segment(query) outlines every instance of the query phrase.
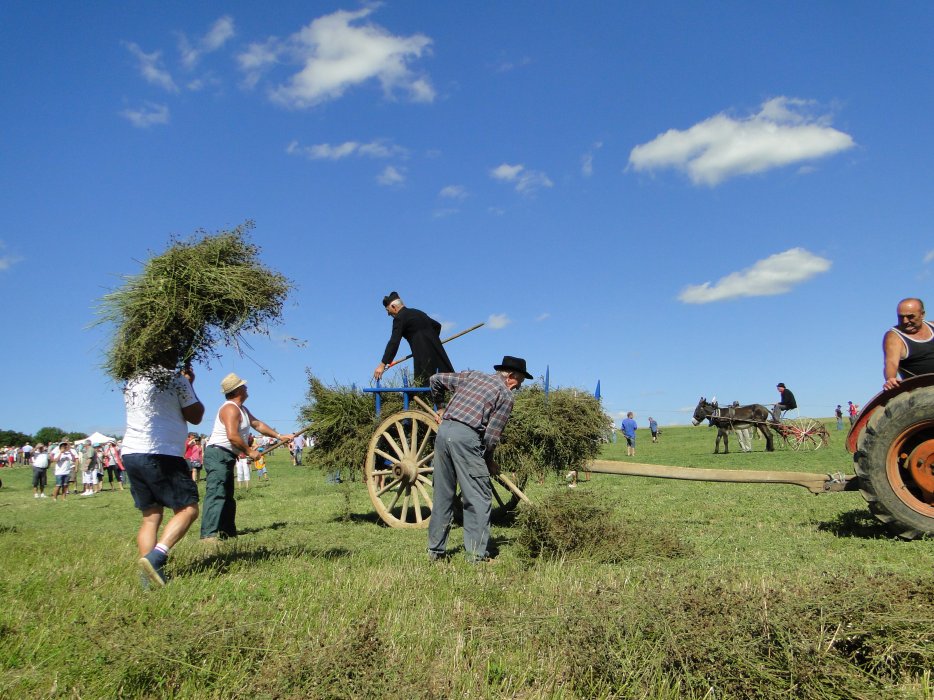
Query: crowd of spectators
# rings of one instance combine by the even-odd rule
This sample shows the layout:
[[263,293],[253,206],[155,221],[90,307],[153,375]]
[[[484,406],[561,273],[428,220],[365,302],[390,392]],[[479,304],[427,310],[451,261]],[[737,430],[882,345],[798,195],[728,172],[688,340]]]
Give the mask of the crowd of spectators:
[[[90,439],[74,443],[64,439],[50,444],[39,443],[34,446],[28,442],[22,446],[7,446],[0,448],[0,467],[32,466],[34,499],[46,499],[51,469],[52,501],[65,500],[68,495],[85,497],[97,495],[103,491],[123,491],[129,484],[120,451],[120,441],[114,440],[103,443],[92,443]],[[192,432],[186,441],[185,458],[190,466],[192,479],[197,482],[202,481],[204,438]],[[257,478],[269,481],[264,458],[257,460],[243,458],[243,465],[238,464],[238,486],[248,487],[252,470],[256,471]],[[293,465],[298,451],[298,464],[301,464],[301,450],[293,450],[289,444]],[[272,438],[261,437],[260,442],[265,445],[275,442]]]

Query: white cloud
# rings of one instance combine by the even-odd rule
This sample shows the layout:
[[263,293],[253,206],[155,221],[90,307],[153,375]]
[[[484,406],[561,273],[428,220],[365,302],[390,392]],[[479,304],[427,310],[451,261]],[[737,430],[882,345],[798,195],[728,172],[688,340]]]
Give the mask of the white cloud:
[[439,193],[440,197],[449,199],[462,200],[467,197],[467,191],[465,187],[460,185],[450,185],[443,188]]
[[206,34],[202,37],[192,46],[184,34],[179,36],[179,49],[183,65],[189,69],[194,68],[200,60],[203,55],[218,50],[231,38],[235,35],[234,20],[229,16],[225,15],[215,21]]
[[302,155],[311,160],[339,160],[352,156],[376,158],[387,158],[395,156],[406,156],[408,152],[404,148],[378,140],[367,143],[349,141],[339,144],[318,144],[310,146],[300,146],[297,141],[292,141],[286,148],[287,153],[294,155]]
[[455,328],[457,324],[455,322],[447,321],[441,321],[441,333],[445,334]]
[[493,179],[514,184],[516,191],[522,194],[531,194],[539,189],[552,187],[553,183],[544,172],[526,169],[524,165],[512,165],[504,163],[489,171]]
[[398,168],[394,166],[386,166],[382,172],[377,177],[377,182],[381,185],[388,186],[392,186],[401,184],[405,181],[404,168]]
[[802,248],[793,248],[758,261],[747,269],[729,274],[713,284],[706,282],[702,284],[689,286],[682,290],[678,297],[681,302],[700,304],[743,297],[779,295],[790,291],[794,286],[830,269],[831,261],[816,255]]
[[777,97],[764,103],[758,113],[738,119],[722,113],[698,123],[684,131],[671,129],[647,143],[636,146],[630,153],[629,164],[637,171],[673,168],[686,172],[694,184],[716,185],[731,177],[760,172],[774,168],[824,157],[852,148],[855,144],[851,136],[829,126],[829,116],[811,116],[806,110],[812,103],[800,99]]
[[581,172],[584,177],[591,177],[593,173],[593,164],[594,152],[602,147],[602,142],[595,142],[588,151],[584,153],[581,158]]
[[272,37],[261,43],[251,43],[245,52],[237,55],[237,61],[241,70],[244,74],[244,85],[249,88],[253,88],[267,70],[278,62],[280,54],[284,51],[284,47],[276,37]]
[[441,219],[458,214],[460,210],[456,208],[437,208],[432,213],[433,218],[437,219]]
[[931,250],[924,256],[923,261],[926,264],[930,263],[930,262],[934,261],[934,250]]
[[169,110],[168,106],[147,102],[143,106],[137,109],[126,109],[120,112],[120,115],[129,120],[136,128],[147,128],[154,125],[165,124],[169,123]]
[[292,108],[306,108],[341,97],[347,89],[374,79],[379,81],[385,94],[390,97],[400,90],[415,102],[430,102],[435,98],[435,92],[428,78],[410,71],[409,64],[430,51],[431,39],[421,34],[406,37],[392,35],[385,29],[372,23],[362,23],[375,9],[371,7],[352,12],[340,11],[318,18],[283,42],[273,37],[262,43],[251,44],[247,51],[238,57],[247,85],[255,85],[264,71],[285,58],[303,67],[285,83],[272,89],[270,95],[273,100]]
[[511,321],[505,313],[501,314],[491,314],[486,321],[486,326],[492,330],[502,329],[511,323]]
[[532,61],[530,57],[525,56],[515,61],[504,60],[495,66],[494,71],[502,73],[507,72],[530,65]]
[[161,64],[161,51],[156,51],[147,54],[136,44],[132,42],[122,42],[126,49],[138,60],[140,73],[147,81],[160,87],[170,92],[178,92],[178,88],[168,71]]
[[539,322],[546,320],[552,315],[548,312],[543,312],[537,316],[535,320]]
[[[0,255],[0,272],[7,270],[23,258],[11,255]],[[7,247],[4,242],[0,240],[0,251]]]

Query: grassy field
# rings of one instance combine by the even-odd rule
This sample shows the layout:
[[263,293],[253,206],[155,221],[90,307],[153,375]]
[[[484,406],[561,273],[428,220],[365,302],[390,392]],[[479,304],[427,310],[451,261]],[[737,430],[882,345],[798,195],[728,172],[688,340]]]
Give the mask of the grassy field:
[[[491,564],[470,566],[458,550],[448,562],[428,563],[425,531],[388,530],[375,516],[362,483],[329,484],[319,469],[292,467],[281,452],[271,459],[271,481],[238,493],[238,524],[244,535],[214,550],[197,541],[197,526],[173,552],[168,587],[144,593],[138,583],[134,537],[139,520],[128,491],[58,502],[32,499],[29,468],[0,470],[0,698],[385,698],[934,698],[934,541],[893,541],[872,518],[858,492],[814,496],[798,486],[699,483],[599,475],[571,490],[559,474],[526,489],[538,509],[494,523],[493,542],[499,554]],[[656,445],[640,430],[636,461],[687,466],[853,473],[840,433],[829,422],[833,443],[821,451],[764,453],[761,439],[750,454],[712,455],[715,431],[705,428],[666,428]],[[543,505],[581,513],[575,538],[604,546],[569,550],[556,556],[531,556],[526,546],[530,516]],[[623,442],[606,446],[604,458],[626,460]],[[459,549],[462,531],[455,529],[449,543]]]

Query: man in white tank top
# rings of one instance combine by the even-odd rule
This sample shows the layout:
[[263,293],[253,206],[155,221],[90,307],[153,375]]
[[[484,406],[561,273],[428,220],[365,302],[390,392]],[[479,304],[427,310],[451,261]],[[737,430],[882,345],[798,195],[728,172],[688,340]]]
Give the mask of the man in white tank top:
[[257,418],[243,405],[248,397],[247,382],[231,372],[221,381],[221,388],[226,400],[218,411],[203,457],[206,482],[201,524],[201,538],[209,540],[238,536],[235,522],[236,504],[234,498],[234,467],[238,456],[242,454],[254,459],[260,456],[259,452],[248,444],[251,428],[264,435],[281,440],[289,440],[293,435],[282,435]]

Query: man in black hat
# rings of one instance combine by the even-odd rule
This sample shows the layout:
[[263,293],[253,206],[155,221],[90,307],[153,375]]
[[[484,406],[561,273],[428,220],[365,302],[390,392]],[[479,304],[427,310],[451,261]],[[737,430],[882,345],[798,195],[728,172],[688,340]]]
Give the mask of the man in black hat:
[[777,422],[781,422],[781,418],[782,412],[796,409],[797,405],[795,397],[791,390],[786,387],[784,383],[780,382],[776,387],[780,394],[780,401],[774,405],[773,412],[773,421]]
[[[434,374],[430,379],[433,400],[437,406],[443,406],[439,413],[440,425],[436,439],[433,461],[433,499],[432,516],[429,522],[428,549],[430,560],[436,560],[445,556],[447,539],[453,514],[453,503],[457,484],[462,489],[464,545],[468,560],[475,563],[489,560],[487,545],[489,538],[492,489],[489,475],[498,473],[499,469],[493,459],[493,453],[513,409],[514,399],[513,391],[533,376],[527,372],[525,359],[505,355],[501,364],[494,366],[495,374],[473,371]],[[454,393],[446,407],[443,402],[446,392]]]
[[420,310],[406,307],[397,293],[393,291],[383,299],[383,305],[388,313],[393,319],[391,336],[386,346],[381,363],[376,367],[373,377],[379,380],[396,355],[402,338],[406,339],[410,346],[414,362],[414,380],[416,386],[428,386],[428,380],[432,374],[454,372],[453,367],[441,343],[440,336],[441,324],[436,321]]

